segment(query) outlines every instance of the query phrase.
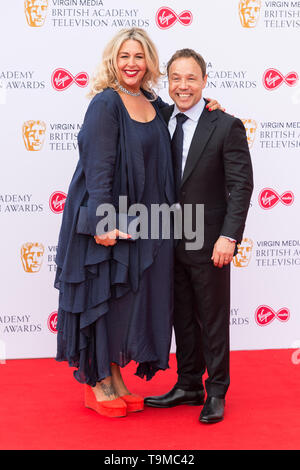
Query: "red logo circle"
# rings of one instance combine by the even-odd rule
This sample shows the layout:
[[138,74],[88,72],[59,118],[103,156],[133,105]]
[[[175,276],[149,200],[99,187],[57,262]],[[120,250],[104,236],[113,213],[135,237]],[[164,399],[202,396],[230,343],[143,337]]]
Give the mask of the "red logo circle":
[[184,26],[188,26],[192,23],[193,17],[191,11],[187,10],[183,11],[178,16],[172,9],[168,7],[161,7],[157,12],[155,17],[157,26],[161,29],[167,29],[171,27],[178,21]]
[[57,318],[58,314],[56,310],[49,315],[47,323],[49,329],[53,334],[57,334]]
[[260,193],[258,199],[259,204],[261,208],[266,210],[270,209],[274,207],[280,202],[285,205],[288,206],[292,205],[294,201],[294,194],[290,191],[286,191],[281,195],[280,195],[274,190],[270,188],[264,188]]
[[74,77],[70,72],[63,68],[58,68],[52,73],[51,80],[52,85],[55,90],[60,91],[65,90],[71,86],[74,81],[79,87],[87,87],[89,80],[89,75],[85,72],[80,72]]
[[285,76],[280,72],[276,69],[272,68],[266,70],[263,76],[263,83],[264,87],[268,90],[274,90],[278,88],[283,82],[287,84],[287,85],[291,87],[296,85],[299,79],[298,74],[295,72],[291,72],[289,73]]
[[288,321],[290,317],[290,313],[289,309],[285,308],[281,308],[278,312],[276,312],[270,307],[266,305],[261,305],[256,309],[255,313],[255,317],[256,323],[260,326],[266,326],[273,322],[276,317],[280,322],[286,322]]
[[49,206],[53,213],[59,214],[63,212],[66,199],[67,196],[68,195],[63,192],[59,191],[56,191],[52,193],[49,199]]

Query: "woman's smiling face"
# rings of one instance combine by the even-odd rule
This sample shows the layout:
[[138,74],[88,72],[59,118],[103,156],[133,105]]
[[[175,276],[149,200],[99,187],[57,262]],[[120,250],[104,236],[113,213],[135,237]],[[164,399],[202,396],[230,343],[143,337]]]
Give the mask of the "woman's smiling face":
[[124,42],[121,46],[118,53],[117,60],[118,71],[120,79],[119,80],[121,85],[130,90],[134,92],[139,91],[142,81],[147,70],[147,66],[145,58],[145,54],[142,46],[140,42],[135,40],[129,39]]

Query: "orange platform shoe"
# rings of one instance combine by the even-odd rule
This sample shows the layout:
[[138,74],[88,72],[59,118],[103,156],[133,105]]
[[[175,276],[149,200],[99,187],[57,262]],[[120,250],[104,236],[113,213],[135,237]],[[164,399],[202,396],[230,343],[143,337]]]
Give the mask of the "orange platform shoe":
[[113,400],[99,401],[96,400],[96,397],[91,387],[85,384],[85,407],[92,409],[97,412],[101,415],[109,417],[125,417],[127,414],[127,404],[123,399],[119,398]]
[[141,397],[137,395],[132,394],[129,394],[121,396],[121,399],[126,403],[128,412],[132,412],[143,411],[144,409],[144,399]]

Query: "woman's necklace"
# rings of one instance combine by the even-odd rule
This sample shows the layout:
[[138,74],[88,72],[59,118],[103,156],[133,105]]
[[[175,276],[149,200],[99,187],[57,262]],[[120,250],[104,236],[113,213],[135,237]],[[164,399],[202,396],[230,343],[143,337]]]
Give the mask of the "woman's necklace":
[[116,81],[117,82],[115,82],[119,89],[123,92],[129,95],[134,96],[140,96],[141,94],[141,92],[137,92],[135,93],[128,90],[122,86]]

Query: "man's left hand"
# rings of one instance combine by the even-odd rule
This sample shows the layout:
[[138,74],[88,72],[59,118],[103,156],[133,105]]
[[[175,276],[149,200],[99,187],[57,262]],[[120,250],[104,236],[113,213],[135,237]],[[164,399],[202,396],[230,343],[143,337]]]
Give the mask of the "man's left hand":
[[211,259],[212,259],[215,266],[221,268],[225,265],[229,264],[232,261],[235,248],[235,242],[231,241],[224,237],[219,237],[214,246],[213,253]]

